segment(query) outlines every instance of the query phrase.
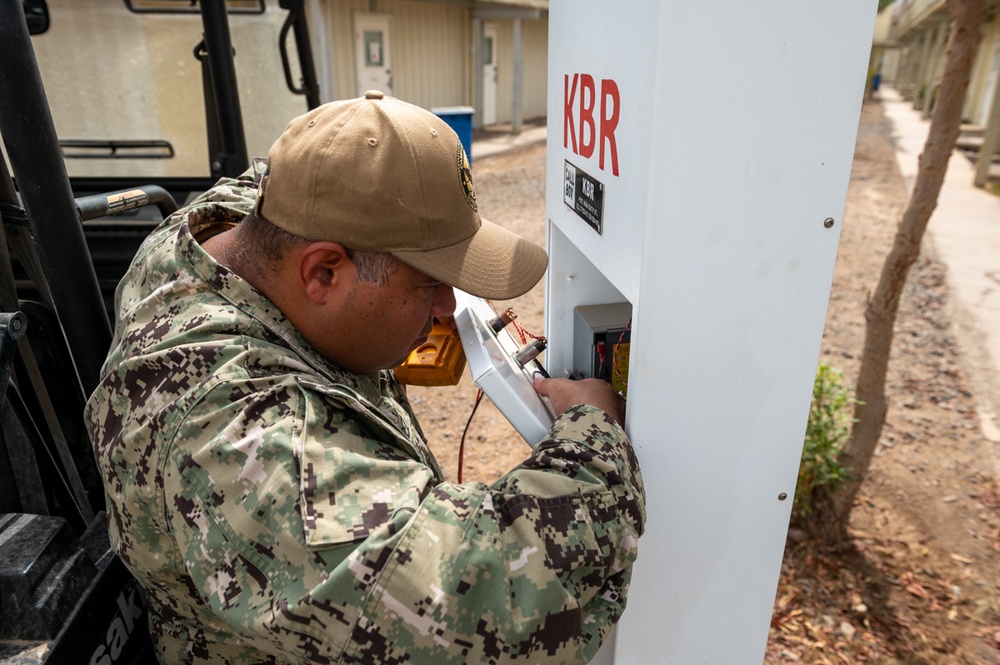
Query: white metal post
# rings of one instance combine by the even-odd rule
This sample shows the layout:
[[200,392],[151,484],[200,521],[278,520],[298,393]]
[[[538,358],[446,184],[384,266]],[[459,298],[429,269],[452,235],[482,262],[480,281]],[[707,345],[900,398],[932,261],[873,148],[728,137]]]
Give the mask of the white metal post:
[[644,473],[649,515],[625,615],[605,663],[761,663],[767,638],[839,238],[876,11],[872,0],[815,3],[787,0],[716,4],[693,0],[645,0],[623,3],[598,0],[552,0],[550,5],[547,209],[551,263],[547,278],[547,368],[556,377],[573,368],[573,309],[580,305],[625,302],[632,304],[627,423]]

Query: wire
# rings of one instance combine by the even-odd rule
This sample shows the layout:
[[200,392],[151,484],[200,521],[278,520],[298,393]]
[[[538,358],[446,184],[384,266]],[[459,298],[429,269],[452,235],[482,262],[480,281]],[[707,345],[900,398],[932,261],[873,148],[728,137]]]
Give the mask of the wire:
[[[522,345],[526,343],[529,337],[535,340],[544,339],[544,337],[536,335],[527,330],[516,318],[513,318],[510,324],[517,333]],[[499,315],[493,302],[488,299],[484,299],[486,303],[490,306],[494,313]]]
[[615,377],[620,381],[623,388],[627,389],[628,382],[625,376],[623,375],[619,366],[619,357],[618,348],[623,342],[625,335],[630,332],[631,318],[619,337],[618,342],[612,347],[612,367]]
[[463,472],[464,450],[466,437],[474,415],[482,399],[483,395],[482,389],[478,389],[474,404],[462,434],[458,455],[458,471],[457,475],[459,484],[463,483]]
[[515,329],[518,332],[522,345],[527,342],[527,337],[537,340],[543,338],[535,335],[530,332],[522,325],[515,320],[512,323]]

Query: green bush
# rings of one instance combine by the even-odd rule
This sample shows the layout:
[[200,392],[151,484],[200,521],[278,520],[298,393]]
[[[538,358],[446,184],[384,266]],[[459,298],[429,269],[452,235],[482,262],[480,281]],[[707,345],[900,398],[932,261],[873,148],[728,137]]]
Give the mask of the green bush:
[[854,398],[852,389],[843,385],[843,372],[820,362],[814,382],[813,397],[810,409],[792,513],[801,518],[812,512],[811,498],[818,487],[831,491],[851,477],[838,461],[838,456],[847,440],[853,421],[853,410],[858,401]]

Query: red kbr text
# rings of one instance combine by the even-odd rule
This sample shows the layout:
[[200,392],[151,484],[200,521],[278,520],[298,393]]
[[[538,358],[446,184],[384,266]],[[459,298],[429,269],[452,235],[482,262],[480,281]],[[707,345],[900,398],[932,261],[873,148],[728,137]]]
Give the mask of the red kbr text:
[[598,97],[594,79],[590,74],[564,75],[564,147],[585,158],[592,157],[596,145],[598,149],[598,163],[601,170],[605,169],[606,147],[610,155],[611,169],[614,176],[619,176],[618,156],[615,130],[619,121],[620,105],[619,88],[613,79],[602,79],[600,83],[600,97],[599,116],[595,119],[595,109]]

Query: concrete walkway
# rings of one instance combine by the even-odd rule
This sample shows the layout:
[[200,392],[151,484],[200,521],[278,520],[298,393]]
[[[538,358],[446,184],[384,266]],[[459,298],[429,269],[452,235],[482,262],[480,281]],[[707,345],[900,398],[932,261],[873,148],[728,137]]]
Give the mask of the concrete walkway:
[[[956,150],[951,157],[937,205],[929,224],[927,235],[939,259],[947,265],[948,282],[954,301],[952,309],[962,351],[968,361],[970,377],[975,395],[980,401],[978,408],[983,435],[995,444],[996,460],[1000,460],[1000,308],[1000,198],[974,186],[975,165]],[[893,89],[883,87],[878,94],[884,106],[886,115],[894,124],[893,136],[898,164],[911,193],[917,173],[919,155],[926,139],[930,123]]]

